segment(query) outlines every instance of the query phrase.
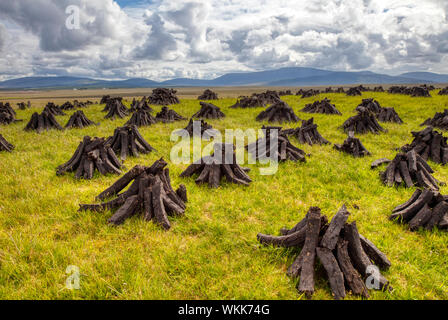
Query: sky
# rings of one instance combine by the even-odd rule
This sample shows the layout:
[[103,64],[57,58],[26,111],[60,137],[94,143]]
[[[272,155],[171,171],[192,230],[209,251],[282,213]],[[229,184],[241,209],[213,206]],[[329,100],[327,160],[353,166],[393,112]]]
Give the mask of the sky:
[[[0,80],[29,76],[78,76],[105,79],[145,78],[158,81],[182,77],[208,79],[230,72],[256,71],[295,66],[347,71],[367,70],[394,75],[414,71],[425,71],[448,74],[448,0],[203,0],[199,1],[153,0],[0,0]],[[70,5],[79,8],[79,28],[67,28],[66,22],[71,16],[65,11]]]

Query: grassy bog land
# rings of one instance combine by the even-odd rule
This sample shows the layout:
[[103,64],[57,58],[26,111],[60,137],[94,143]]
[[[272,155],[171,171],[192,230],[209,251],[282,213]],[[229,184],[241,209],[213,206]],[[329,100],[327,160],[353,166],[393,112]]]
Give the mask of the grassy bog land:
[[[161,157],[168,161],[173,188],[182,183],[187,186],[189,200],[185,217],[171,219],[172,229],[166,232],[156,225],[135,216],[117,228],[106,225],[111,213],[78,212],[79,203],[93,203],[96,196],[116,181],[117,176],[95,176],[92,181],[75,180],[71,174],[57,178],[55,168],[69,160],[84,135],[103,137],[111,136],[115,128],[124,124],[129,118],[111,121],[104,119],[103,105],[94,105],[82,110],[89,119],[102,125],[80,130],[51,131],[40,134],[22,131],[33,112],[41,111],[48,100],[32,100],[33,108],[25,111],[17,110],[17,117],[25,122],[0,127],[0,133],[17,148],[11,153],[0,153],[0,299],[305,299],[295,289],[296,282],[287,277],[286,270],[296,255],[282,248],[264,247],[257,242],[256,233],[277,234],[280,227],[290,227],[303,218],[310,206],[317,206],[331,219],[344,202],[351,213],[349,222],[356,221],[359,231],[385,253],[392,263],[392,267],[383,273],[394,288],[393,292],[370,291],[371,299],[448,299],[448,232],[428,231],[409,232],[407,227],[388,220],[394,207],[408,200],[415,189],[385,187],[379,179],[379,170],[370,170],[371,161],[385,157],[393,160],[397,148],[412,141],[411,131],[419,131],[423,121],[448,107],[448,96],[438,96],[434,90],[431,98],[412,98],[408,96],[366,92],[360,97],[348,97],[344,94],[325,94],[305,99],[294,96],[283,97],[301,119],[314,118],[323,137],[333,143],[342,143],[347,135],[338,128],[348,118],[353,115],[362,98],[376,98],[383,107],[394,107],[405,124],[381,123],[388,133],[357,135],[373,156],[357,159],[334,150],[331,145],[317,146],[300,145],[294,137],[290,142],[313,155],[304,163],[280,163],[278,174],[262,177],[258,169],[264,165],[248,165],[253,183],[248,187],[224,183],[222,187],[212,191],[205,185],[197,186],[193,180],[178,177],[188,165],[175,165],[170,162],[170,150],[176,144],[170,141],[171,131],[186,127],[189,120],[140,128],[141,135],[158,151],[125,161],[126,171],[139,163],[148,166]],[[264,108],[230,109],[236,98],[213,101],[227,116],[221,120],[205,120],[217,130],[259,128],[264,124],[254,120]],[[343,116],[299,113],[306,104],[329,97]],[[81,277],[79,290],[66,290],[66,268],[71,265],[79,267]],[[194,99],[182,99],[181,105],[170,106],[180,114],[188,118],[200,109],[199,102]],[[312,299],[332,299],[327,277],[316,277],[316,291]],[[448,182],[448,168],[429,161],[438,180]],[[2,97],[1,101],[19,102],[28,100],[25,92],[13,99]],[[58,123],[65,125],[73,111],[68,111],[66,116],[57,116]],[[443,186],[440,193],[448,194],[448,186]],[[158,113],[160,107],[151,106]],[[356,299],[349,294],[346,299]]]

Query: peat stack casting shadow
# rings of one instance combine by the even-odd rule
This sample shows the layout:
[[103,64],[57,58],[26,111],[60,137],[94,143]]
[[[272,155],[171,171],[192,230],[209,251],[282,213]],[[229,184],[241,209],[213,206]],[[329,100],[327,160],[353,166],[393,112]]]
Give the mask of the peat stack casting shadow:
[[214,92],[209,89],[206,89],[203,93],[203,94],[198,97],[198,100],[218,100],[218,94]]
[[148,105],[146,96],[145,98],[144,96],[140,101],[136,102],[134,98],[134,100],[131,106],[130,112],[135,112],[141,110],[142,110],[150,112],[153,112],[153,109]]
[[164,106],[159,113],[158,112],[155,118],[156,122],[169,123],[177,121],[187,120],[188,119],[180,115],[175,111],[165,106]]
[[79,145],[71,159],[66,163],[57,168],[57,175],[63,175],[69,172],[75,172],[75,178],[78,179],[83,178],[88,180],[92,179],[96,169],[101,175],[112,174],[121,174],[120,169],[122,165],[112,149],[106,142],[107,142],[105,138],[92,138],[87,135]]
[[321,101],[316,101],[311,104],[307,104],[302,110],[299,111],[303,112],[310,113],[329,114],[332,114],[341,115],[341,112],[334,106],[336,105],[331,104],[331,101],[326,98]]
[[71,116],[65,127],[67,129],[79,128],[80,129],[90,126],[95,125],[99,125],[88,119],[82,110],[78,110]]
[[16,114],[15,110],[11,107],[9,103],[4,104],[0,101],[0,125],[8,125],[14,123],[24,121],[16,119]]
[[411,144],[407,144],[401,148],[401,151],[406,153],[413,150],[419,155],[426,161],[429,159],[436,163],[444,165],[448,163],[448,151],[447,138],[440,133],[434,130],[434,127],[429,126],[422,131],[416,132],[411,132],[414,138]]
[[61,107],[55,105],[54,103],[50,102],[44,107],[43,112],[47,112],[50,113],[55,116],[64,116],[66,115],[61,108]]
[[266,101],[260,97],[258,96],[252,96],[250,97],[240,97],[234,105],[230,106],[230,108],[252,108],[265,107],[266,105]]
[[439,190],[439,185],[445,184],[432,177],[433,170],[420,155],[418,155],[413,149],[407,153],[399,153],[388,165],[385,171],[380,173],[380,178],[384,184],[391,187],[395,185],[398,186],[403,185],[408,188],[413,187],[414,185],[422,188],[426,188],[434,190]]
[[448,109],[445,109],[444,111],[440,113],[438,112],[435,114],[433,118],[430,118],[424,121],[420,126],[430,126],[441,129],[442,130],[448,130]]
[[235,151],[235,146],[231,144],[216,143],[214,146],[214,154],[211,156],[207,156],[202,158],[188,167],[180,176],[183,177],[190,177],[198,173],[198,178],[194,181],[198,184],[208,184],[210,188],[219,188],[221,181],[224,177],[229,183],[233,183],[248,186],[252,181],[247,174],[251,169],[241,167],[237,162]]
[[109,107],[108,112],[108,113],[105,117],[105,119],[109,119],[113,120],[119,118],[124,118],[129,114],[129,110],[119,101],[113,101]]
[[45,111],[40,114],[37,113],[37,112],[33,114],[30,120],[24,129],[26,131],[36,131],[40,133],[45,130],[48,131],[52,129],[61,130],[63,130],[62,126],[58,123],[55,117],[52,113]]
[[342,152],[347,153],[355,157],[362,157],[370,155],[370,152],[366,149],[358,138],[355,138],[354,132],[350,131],[352,132],[349,132],[348,137],[344,142],[342,145],[338,144],[335,144],[334,147],[337,150]]
[[261,129],[265,131],[265,136],[259,139],[255,142],[246,146],[246,150],[251,154],[254,159],[259,160],[265,160],[270,159],[275,161],[282,162],[289,160],[294,161],[306,162],[305,152],[291,144],[285,133],[281,131],[281,127],[264,127]]
[[176,95],[177,91],[173,89],[159,88],[155,89],[154,89],[148,99],[149,103],[153,105],[167,105],[178,104],[181,102],[180,101]]
[[156,124],[156,119],[152,116],[150,112],[142,109],[138,109],[137,111],[132,114],[131,118],[127,121],[125,125],[134,125],[138,127],[149,126],[153,125],[151,124]]
[[358,114],[348,119],[343,123],[342,128],[346,133],[352,131],[357,134],[362,134],[366,133],[371,132],[376,134],[382,132],[387,131],[383,128],[381,126],[376,119],[374,114],[362,107],[357,109]]
[[293,136],[297,138],[301,144],[318,145],[326,144],[330,144],[330,142],[321,136],[317,129],[319,127],[314,122],[314,118],[310,118],[309,120],[302,120],[302,126],[295,129],[291,129],[283,130],[283,134],[284,133],[289,136]]
[[[261,244],[289,248],[297,248],[302,249],[286,273],[292,278],[300,277],[297,287],[298,293],[303,293],[309,298],[313,295],[315,288],[315,276],[316,262],[318,258],[326,271],[332,294],[335,299],[343,299],[348,292],[359,296],[370,297],[366,286],[366,280],[371,274],[371,268],[373,264],[387,271],[391,264],[387,257],[370,241],[358,233],[356,222],[346,223],[350,214],[344,205],[337,213],[329,224],[327,217],[321,214],[320,207],[311,207],[305,218],[290,230],[281,229],[282,236],[274,236],[262,234],[257,234],[257,239]],[[391,289],[388,280],[378,273],[379,286],[382,290]]]
[[445,196],[436,191],[425,189],[423,190],[417,189],[408,201],[403,204],[398,206],[394,209],[390,219],[404,224],[408,224],[408,226],[411,231],[415,231],[421,228],[428,230],[432,230],[436,227],[445,231],[448,231],[448,196]]
[[193,118],[214,119],[220,119],[225,117],[225,115],[220,109],[220,108],[210,103],[202,102],[200,102],[201,108],[199,111],[192,116]]
[[272,105],[265,110],[260,113],[256,118],[257,121],[263,121],[283,123],[284,122],[296,122],[300,121],[300,120],[291,107],[286,103],[282,101],[278,101],[278,102]]
[[[142,216],[145,221],[152,221],[159,225],[165,230],[169,230],[172,226],[167,216],[183,216],[185,213],[187,198],[187,191],[184,185],[181,185],[175,192],[171,185],[169,173],[169,169],[163,169],[168,165],[162,158],[154,163],[151,167],[136,166],[119,179],[110,187],[97,196],[95,199],[103,201],[114,196],[113,200],[99,204],[81,204],[79,211],[85,211],[102,212],[108,210],[114,210],[115,212],[108,222],[114,225],[121,225],[130,217],[136,215]],[[130,184],[132,184],[125,192],[120,192]]]
[[106,144],[111,147],[115,154],[119,154],[122,161],[126,160],[128,156],[139,157],[140,153],[144,155],[156,150],[143,138],[135,125],[130,126],[126,126],[115,129],[114,135],[107,140]]

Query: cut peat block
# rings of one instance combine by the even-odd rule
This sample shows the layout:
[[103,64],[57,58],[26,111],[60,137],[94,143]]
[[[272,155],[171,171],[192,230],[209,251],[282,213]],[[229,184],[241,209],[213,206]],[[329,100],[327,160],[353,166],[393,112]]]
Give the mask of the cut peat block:
[[183,136],[187,134],[191,138],[195,136],[200,137],[204,139],[210,139],[214,135],[211,133],[215,132],[215,129],[209,124],[203,120],[195,120],[192,118],[189,122],[186,128],[182,129],[176,133],[180,136]]
[[382,165],[391,163],[392,161],[386,158],[383,158],[376,160],[372,162],[371,167],[371,169],[374,169]]
[[444,165],[448,163],[448,151],[447,138],[440,133],[434,130],[434,127],[429,126],[422,131],[416,132],[411,132],[414,138],[412,142],[402,147],[401,150],[403,152],[408,152],[413,150],[419,155],[426,161],[429,159],[436,163]]
[[124,118],[129,114],[129,110],[120,102],[115,100],[109,108],[108,114],[105,117],[105,119],[109,119],[113,120],[119,118]]
[[300,121],[300,120],[291,107],[287,103],[282,101],[278,101],[278,102],[272,105],[265,110],[260,113],[256,118],[257,121],[280,122],[278,123],[289,122],[296,122]]
[[40,133],[45,130],[47,131],[51,129],[62,130],[63,130],[62,126],[58,123],[55,117],[52,113],[45,111],[40,114],[37,113],[37,112],[33,114],[30,120],[24,129],[26,131],[36,131]]
[[57,106],[53,103],[49,102],[45,107],[43,110],[45,113],[45,111],[52,114],[52,115],[57,116],[62,116],[66,115],[61,108],[62,107]]
[[63,175],[69,172],[75,172],[75,178],[78,179],[83,178],[88,180],[92,179],[95,170],[98,170],[100,174],[105,175],[110,173],[115,174],[121,174],[120,169],[122,165],[112,149],[107,143],[106,139],[102,138],[92,138],[88,136],[85,136],[72,157],[68,162],[62,165],[57,168],[57,175]]
[[[298,292],[305,295],[309,298],[313,295],[315,288],[315,282],[318,259],[325,270],[331,291],[334,298],[339,300],[345,298],[346,294],[350,292],[354,295],[365,297],[370,297],[365,282],[370,275],[369,270],[373,264],[384,270],[392,266],[386,255],[382,252],[370,241],[358,233],[356,222],[346,223],[350,214],[345,205],[336,213],[329,224],[327,216],[321,214],[320,207],[311,207],[303,220],[298,223],[291,229],[281,229],[281,236],[274,236],[262,234],[257,234],[257,239],[261,244],[289,248],[297,248],[301,251],[287,271],[288,276],[292,278],[300,277],[297,287]],[[376,274],[380,290],[391,289],[389,282],[380,274]]]
[[13,151],[15,147],[10,143],[0,134],[0,152],[4,151],[8,152],[12,152]]
[[362,157],[370,155],[370,152],[366,149],[358,138],[355,138],[354,132],[349,132],[348,137],[344,142],[342,145],[338,144],[335,144],[334,147],[336,150],[350,154],[355,157]]
[[351,88],[346,91],[346,95],[349,96],[362,96],[362,93],[360,89],[356,87],[352,87],[354,88]]
[[331,104],[331,101],[326,98],[321,101],[315,101],[315,102],[311,104],[307,104],[302,110],[299,110],[302,112],[313,113],[328,114],[332,114],[341,115],[341,112],[334,106],[336,105]]
[[209,89],[206,89],[203,93],[203,94],[198,97],[198,100],[218,100],[218,94],[214,92]]
[[151,126],[152,124],[156,124],[156,119],[152,116],[150,112],[142,109],[138,110],[132,114],[131,118],[126,123],[126,125],[134,125],[138,127],[147,126]]
[[252,181],[248,175],[249,169],[241,167],[237,162],[235,151],[235,146],[232,144],[228,144],[216,143],[214,146],[214,154],[211,156],[207,156],[189,166],[180,176],[183,177],[190,177],[197,174],[198,176],[195,182],[198,184],[208,184],[210,188],[219,188],[221,181],[224,177],[229,183],[233,183],[248,186]]
[[106,144],[111,147],[115,154],[119,154],[122,161],[126,160],[127,156],[139,157],[139,153],[147,154],[155,150],[147,141],[143,138],[135,125],[127,126],[115,128],[114,135],[107,140]]
[[424,121],[420,126],[430,126],[444,130],[448,130],[448,109],[445,109],[442,113],[437,112],[433,118],[430,118]]
[[65,127],[67,129],[77,128],[81,129],[90,126],[95,125],[99,125],[88,119],[82,110],[78,110],[71,116]]
[[159,88],[155,89],[154,89],[148,99],[150,104],[155,105],[167,105],[178,104],[181,102],[180,101],[176,95],[177,91],[173,89]]
[[156,116],[155,118],[156,122],[169,123],[177,121],[187,120],[187,118],[185,118],[180,115],[175,111],[165,106],[161,108],[161,110]]
[[448,229],[448,196],[441,195],[439,192],[433,190],[425,189],[423,190],[417,189],[408,201],[396,207],[393,211],[390,220],[395,220],[403,224],[407,224],[410,230],[413,231],[423,228],[427,230],[431,230],[437,227],[440,229],[447,231]]
[[220,108],[210,103],[202,102],[200,102],[201,108],[197,113],[193,115],[193,118],[215,119],[220,119],[225,117],[225,115],[220,109]]
[[145,110],[143,111],[153,112],[153,109],[148,105],[146,96],[145,98],[144,96],[139,102],[135,101],[135,98],[131,106],[130,112],[135,112],[139,110]]
[[310,145],[314,145],[316,144],[320,145],[325,144],[330,144],[330,142],[321,136],[317,129],[317,124],[314,124],[314,118],[307,120],[302,120],[302,126],[298,128],[294,129],[284,130],[284,133],[289,136],[293,136],[297,138],[302,145],[306,143]]
[[358,114],[348,119],[343,123],[342,128],[346,133],[352,131],[357,134],[361,134],[370,132],[374,133],[385,132],[386,130],[380,126],[376,119],[374,114],[364,108],[358,108]]
[[440,90],[438,94],[439,95],[448,95],[448,87],[444,87],[446,88]]
[[24,121],[16,119],[16,113],[9,103],[4,104],[0,101],[0,125],[8,125],[14,123]]
[[[111,186],[95,198],[104,203],[98,204],[81,204],[79,211],[85,211],[102,212],[108,210],[114,211],[113,216],[108,220],[109,224],[116,225],[124,224],[125,220],[135,215],[139,215],[146,221],[152,221],[166,230],[172,228],[168,216],[184,216],[186,208],[187,196],[186,189],[183,184],[175,192],[172,187],[170,180],[169,169],[165,168],[167,164],[162,158],[154,163],[151,167],[146,167],[138,165],[133,168]],[[114,197],[112,201],[104,202],[106,198]],[[131,185],[127,190],[122,192],[129,184]]]
[[380,177],[384,184],[391,187],[395,185],[397,186],[402,185],[408,188],[413,187],[414,185],[422,188],[426,188],[434,190],[439,190],[439,185],[444,184],[432,177],[433,170],[420,155],[413,150],[412,150],[407,153],[400,153],[390,162],[385,171],[380,173]]
[[289,160],[294,161],[306,162],[305,152],[291,144],[285,133],[281,129],[281,127],[263,127],[262,130],[264,130],[265,134],[264,138],[260,138],[255,142],[246,146],[246,150],[251,154],[254,159],[261,160],[271,159],[280,162]]
[[249,97],[243,97],[239,98],[235,104],[229,107],[232,108],[250,108],[265,107],[267,103],[261,97],[257,96],[253,96]]

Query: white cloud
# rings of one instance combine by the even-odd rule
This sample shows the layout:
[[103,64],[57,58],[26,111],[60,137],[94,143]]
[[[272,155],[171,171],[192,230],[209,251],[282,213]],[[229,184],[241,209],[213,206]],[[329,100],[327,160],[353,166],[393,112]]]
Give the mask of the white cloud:
[[[159,80],[175,77],[191,77],[210,78],[230,71],[257,70],[288,66],[309,66],[339,70],[364,70],[396,72],[416,70],[424,70],[448,73],[447,57],[448,49],[448,3],[444,0],[303,0],[298,1],[274,0],[209,0],[205,1],[157,0],[148,5],[121,9],[113,0],[16,0],[0,2],[0,15],[10,38],[14,37],[14,43],[7,42],[0,26],[0,46],[7,47],[7,54],[0,57],[0,78],[34,74],[69,74],[108,78],[144,77]],[[67,30],[65,26],[65,6],[76,3],[81,9],[81,30]]]

